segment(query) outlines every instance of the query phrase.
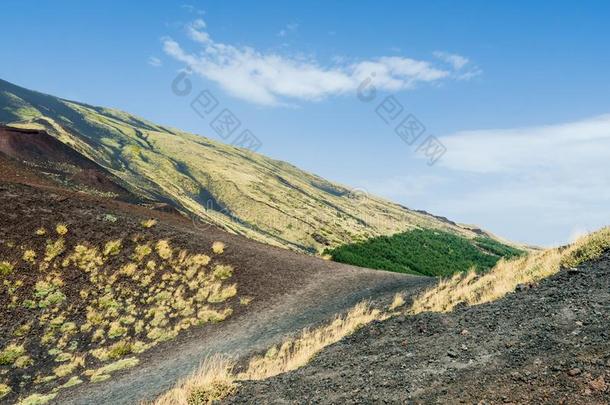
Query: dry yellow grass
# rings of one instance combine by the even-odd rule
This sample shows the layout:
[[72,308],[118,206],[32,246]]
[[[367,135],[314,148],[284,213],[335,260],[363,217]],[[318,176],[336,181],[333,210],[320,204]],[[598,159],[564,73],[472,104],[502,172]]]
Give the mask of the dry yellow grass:
[[239,380],[263,379],[296,369],[306,364],[311,358],[325,347],[338,341],[351,334],[360,327],[371,322],[385,317],[380,310],[371,308],[365,301],[357,305],[342,317],[338,317],[328,325],[311,330],[304,330],[299,337],[293,340],[287,340],[278,347],[274,346],[263,356],[257,356],[251,359],[246,371],[238,375]]
[[233,361],[225,357],[216,355],[206,359],[195,374],[181,382],[173,389],[169,391],[155,401],[154,405],[181,405],[208,404],[225,397],[234,392],[236,388],[235,377],[232,371],[234,365]]
[[140,224],[141,224],[142,227],[146,228],[150,228],[156,225],[157,224],[157,220],[155,219],[148,219],[146,220],[142,220]]
[[230,395],[236,390],[236,382],[240,380],[259,380],[300,368],[325,347],[338,341],[354,332],[360,327],[373,321],[385,319],[388,315],[380,310],[371,308],[368,303],[362,302],[357,305],[344,316],[337,318],[329,324],[318,328],[303,330],[297,338],[284,341],[281,345],[272,347],[265,355],[252,357],[245,371],[237,374],[232,372],[234,364],[232,360],[218,356],[209,357],[197,372],[155,401],[153,405],[180,405],[207,404]]
[[389,307],[390,310],[394,310],[404,305],[405,303],[405,301],[403,295],[400,293],[396,293],[392,302]]
[[414,314],[427,311],[440,312],[450,311],[461,302],[470,305],[483,304],[500,298],[513,291],[520,284],[534,283],[558,272],[561,267],[574,267],[584,262],[599,257],[606,249],[610,248],[610,228],[605,228],[601,230],[581,238],[565,249],[554,248],[539,252],[532,253],[525,257],[507,261],[503,260],[499,261],[493,269],[483,274],[478,274],[473,270],[463,274],[457,274],[450,278],[441,281],[434,287],[416,298],[411,308],[408,312]]
[[213,243],[212,248],[213,252],[216,254],[221,254],[223,253],[225,248],[225,244],[223,242],[217,241]]

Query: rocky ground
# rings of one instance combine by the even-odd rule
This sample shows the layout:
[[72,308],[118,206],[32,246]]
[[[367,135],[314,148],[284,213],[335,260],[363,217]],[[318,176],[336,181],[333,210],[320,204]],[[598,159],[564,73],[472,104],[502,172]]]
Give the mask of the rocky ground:
[[564,270],[536,285],[522,286],[514,293],[497,302],[473,307],[462,307],[448,314],[426,313],[415,316],[402,316],[370,325],[324,351],[304,368],[263,381],[242,383],[236,395],[225,402],[234,404],[249,403],[323,403],[327,404],[380,403],[557,404],[610,404],[610,253],[575,270]]

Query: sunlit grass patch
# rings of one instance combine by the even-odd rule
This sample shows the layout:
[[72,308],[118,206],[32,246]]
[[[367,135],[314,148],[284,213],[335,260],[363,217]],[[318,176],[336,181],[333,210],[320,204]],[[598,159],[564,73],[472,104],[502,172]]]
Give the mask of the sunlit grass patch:
[[157,220],[155,219],[149,219],[141,221],[141,226],[145,228],[150,228],[156,225],[157,224]]
[[220,280],[224,280],[231,277],[233,273],[233,269],[232,266],[228,265],[216,265],[214,269],[214,270],[213,274],[215,278]]
[[116,240],[110,241],[105,244],[104,251],[104,255],[107,256],[113,256],[119,254],[121,250],[122,242],[119,238],[118,240]]
[[110,377],[112,373],[121,370],[129,368],[136,366],[139,362],[138,358],[133,357],[124,359],[114,362],[95,370],[89,370],[85,371],[85,375],[89,376],[91,382],[98,382],[106,380]]
[[23,400],[18,403],[20,405],[42,405],[47,403],[54,399],[57,395],[57,393],[51,393],[46,395],[40,394],[33,394],[29,396]]
[[0,384],[0,399],[8,394],[12,391],[11,387],[5,384]]
[[60,238],[54,241],[48,241],[46,246],[45,253],[44,261],[49,262],[53,260],[65,251],[65,242],[63,238]]
[[25,354],[24,345],[10,344],[4,348],[0,353],[0,365],[13,365],[18,358]]
[[154,402],[155,405],[199,405],[210,404],[222,399],[230,395],[236,391],[235,377],[232,372],[234,364],[231,360],[221,356],[212,356],[204,361],[196,374],[181,382],[173,389],[165,394]]
[[6,276],[10,274],[13,271],[14,267],[12,264],[6,261],[2,261],[1,263],[0,261],[0,276]]
[[212,249],[215,254],[221,254],[223,253],[225,248],[225,244],[223,242],[217,241],[212,244]]
[[65,235],[68,233],[68,229],[66,225],[64,224],[58,224],[56,227],[56,233],[61,236]]
[[390,310],[394,310],[404,305],[405,303],[405,301],[403,295],[400,293],[396,293],[392,302],[389,307]]
[[171,258],[172,254],[172,249],[168,241],[166,240],[161,240],[157,242],[156,247],[157,254],[163,259],[167,260]]
[[33,250],[26,250],[23,255],[22,258],[25,262],[27,262],[31,264],[34,264],[37,256],[35,251]]

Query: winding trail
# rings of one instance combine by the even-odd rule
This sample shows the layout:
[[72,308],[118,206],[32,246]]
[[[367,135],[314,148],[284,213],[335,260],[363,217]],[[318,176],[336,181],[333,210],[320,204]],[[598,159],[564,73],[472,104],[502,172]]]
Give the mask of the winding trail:
[[263,350],[306,327],[314,326],[330,319],[336,314],[344,312],[364,299],[388,299],[399,290],[411,294],[432,283],[435,279],[365,269],[348,266],[343,266],[335,271],[322,273],[294,293],[284,295],[274,303],[252,303],[249,310],[223,323],[202,330],[195,336],[162,345],[141,357],[140,363],[137,367],[113,375],[112,379],[96,384],[83,384],[70,390],[62,391],[53,403],[62,404],[136,404],[145,400],[151,400],[173,386],[176,382],[194,372],[206,356],[220,352],[240,359],[254,352]]

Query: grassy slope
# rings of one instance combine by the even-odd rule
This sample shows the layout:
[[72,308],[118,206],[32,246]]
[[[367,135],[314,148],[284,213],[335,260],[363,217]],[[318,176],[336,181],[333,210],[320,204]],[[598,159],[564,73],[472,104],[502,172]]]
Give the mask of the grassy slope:
[[469,239],[450,233],[432,230],[415,230],[390,236],[382,236],[359,243],[344,245],[327,252],[336,261],[366,267],[413,274],[421,274],[431,276],[445,276],[458,272],[466,271],[474,266],[479,270],[487,270],[493,267],[501,257],[509,258],[517,256],[523,252],[486,237],[477,237],[473,239]]
[[375,197],[353,198],[349,189],[300,170],[292,165],[171,128],[158,125],[120,111],[82,104],[31,91],[0,80],[0,122],[27,127],[44,128],[51,134],[108,169],[123,180],[136,195],[172,203],[182,211],[202,221],[214,223],[234,232],[271,244],[303,251],[320,252],[325,248],[418,228],[436,228],[471,238],[477,235],[469,229],[422,213],[416,212]]

